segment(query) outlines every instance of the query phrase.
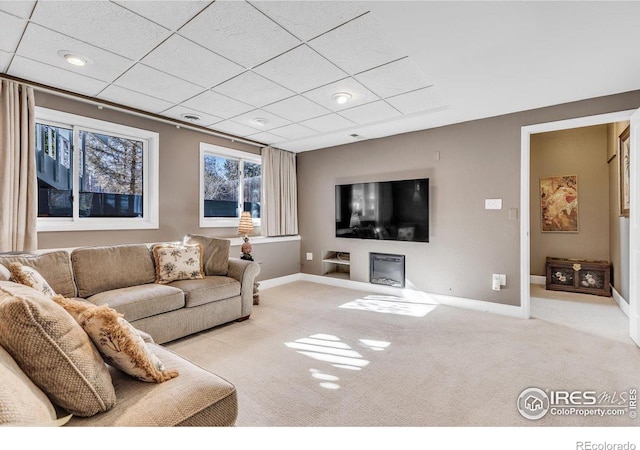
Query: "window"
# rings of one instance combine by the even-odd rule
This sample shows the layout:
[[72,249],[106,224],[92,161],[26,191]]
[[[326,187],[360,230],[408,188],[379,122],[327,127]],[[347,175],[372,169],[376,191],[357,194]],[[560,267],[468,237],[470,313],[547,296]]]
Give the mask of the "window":
[[200,227],[237,227],[239,223],[239,217],[243,211],[250,211],[255,227],[260,225],[261,188],[261,156],[203,143],[200,143]]
[[158,133],[52,110],[36,107],[36,162],[38,181],[38,231],[106,230],[121,229],[141,229],[158,228]]

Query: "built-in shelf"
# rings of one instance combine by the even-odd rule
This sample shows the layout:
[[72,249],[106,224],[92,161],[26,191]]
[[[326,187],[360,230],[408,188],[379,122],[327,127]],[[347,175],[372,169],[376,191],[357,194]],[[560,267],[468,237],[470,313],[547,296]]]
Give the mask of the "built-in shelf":
[[350,261],[347,260],[347,261],[336,258],[328,258],[321,260],[325,263],[329,263],[346,265],[350,265]]
[[328,251],[322,260],[323,266],[323,275],[343,279],[350,279],[350,255],[348,252]]

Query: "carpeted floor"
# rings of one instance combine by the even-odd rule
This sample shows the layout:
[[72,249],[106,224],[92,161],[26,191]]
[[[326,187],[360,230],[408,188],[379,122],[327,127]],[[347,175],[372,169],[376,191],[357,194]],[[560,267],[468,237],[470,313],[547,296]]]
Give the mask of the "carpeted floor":
[[535,318],[525,320],[445,306],[399,303],[382,296],[307,282],[296,282],[262,291],[250,320],[221,327],[167,344],[169,348],[234,383],[238,389],[239,411],[237,426],[329,426],[333,427],[466,426],[635,426],[640,419],[632,420],[627,416],[584,417],[574,414],[561,416],[548,414],[536,422],[523,418],[516,408],[517,398],[524,389],[534,387],[549,391],[566,390],[591,390],[610,395],[640,387],[640,349],[629,339],[617,339]]

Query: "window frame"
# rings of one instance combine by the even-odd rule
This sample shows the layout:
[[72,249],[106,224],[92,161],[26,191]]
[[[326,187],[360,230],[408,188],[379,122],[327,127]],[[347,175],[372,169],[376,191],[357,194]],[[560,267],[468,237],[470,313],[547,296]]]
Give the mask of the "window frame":
[[[67,128],[73,131],[72,157],[73,177],[73,210],[72,217],[37,217],[37,232],[71,231],[159,229],[159,133],[115,123],[78,115],[41,107],[35,107],[35,122],[54,126]],[[143,202],[143,213],[142,218],[132,217],[79,217],[80,170],[79,143],[80,130],[85,131],[136,140],[143,142],[143,190],[142,194]]]
[[[260,155],[237,150],[202,142],[200,143],[199,194],[199,224],[200,228],[238,228],[241,214],[244,209],[244,185],[243,181],[244,175],[244,162],[248,162],[260,164],[261,168],[261,190],[263,189],[262,182],[262,160]],[[238,217],[234,218],[226,217],[204,217],[204,175],[205,165],[204,160],[206,155],[230,159],[239,160],[240,179],[238,185]],[[259,227],[261,223],[261,218],[251,218],[255,227]]]

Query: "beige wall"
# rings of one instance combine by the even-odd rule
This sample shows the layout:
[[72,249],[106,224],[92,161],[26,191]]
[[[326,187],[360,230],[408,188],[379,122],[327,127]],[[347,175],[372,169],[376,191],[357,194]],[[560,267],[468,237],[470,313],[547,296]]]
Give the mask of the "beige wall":
[[[148,118],[106,108],[102,110],[93,105],[67,98],[38,91],[36,95],[36,105],[57,110],[154,131],[159,133],[159,190],[159,228],[154,230],[83,231],[69,232],[38,232],[38,249],[59,248],[67,248],[91,245],[111,245],[127,243],[144,243],[181,240],[186,233],[196,233],[220,237],[236,237],[236,229],[224,228],[199,228],[199,143],[203,142],[258,154],[261,150],[257,147],[182,128],[178,129],[173,125]],[[299,272],[299,241],[254,245],[254,256],[258,254],[263,261],[260,278],[282,276]]]
[[[598,260],[609,260],[609,169],[606,161],[607,143],[607,124],[531,135],[530,152],[531,156],[530,177],[530,242],[531,274],[545,276],[545,261],[547,256],[555,257]],[[540,177],[577,175],[578,187],[578,233],[560,232],[542,232],[541,222]]]
[[[322,275],[321,254],[333,250],[351,252],[351,279],[368,282],[368,252],[381,252],[405,254],[408,286],[428,292],[514,305],[520,305],[520,220],[509,220],[509,209],[520,207],[520,172],[521,126],[636,108],[640,106],[640,90],[630,93],[562,105],[379,139],[364,141],[317,151],[303,152],[298,155],[298,171],[301,254],[313,252],[314,261],[301,260],[303,273]],[[429,243],[413,243],[343,239],[334,237],[334,185],[346,179],[353,180],[411,177],[417,173],[430,177],[431,239]],[[507,287],[498,292],[491,289],[491,273],[507,274]],[[503,198],[503,209],[498,211],[484,210],[485,198]],[[440,152],[440,161],[434,161],[434,152]]]
[[611,262],[613,270],[612,284],[618,293],[629,303],[629,241],[630,223],[628,217],[620,217],[619,198],[619,161],[617,156],[618,142],[618,137],[625,129],[629,125],[628,121],[608,125],[608,150],[607,152],[609,161],[608,165],[609,175],[609,201],[611,206],[609,216],[610,238],[610,254],[609,258]]

